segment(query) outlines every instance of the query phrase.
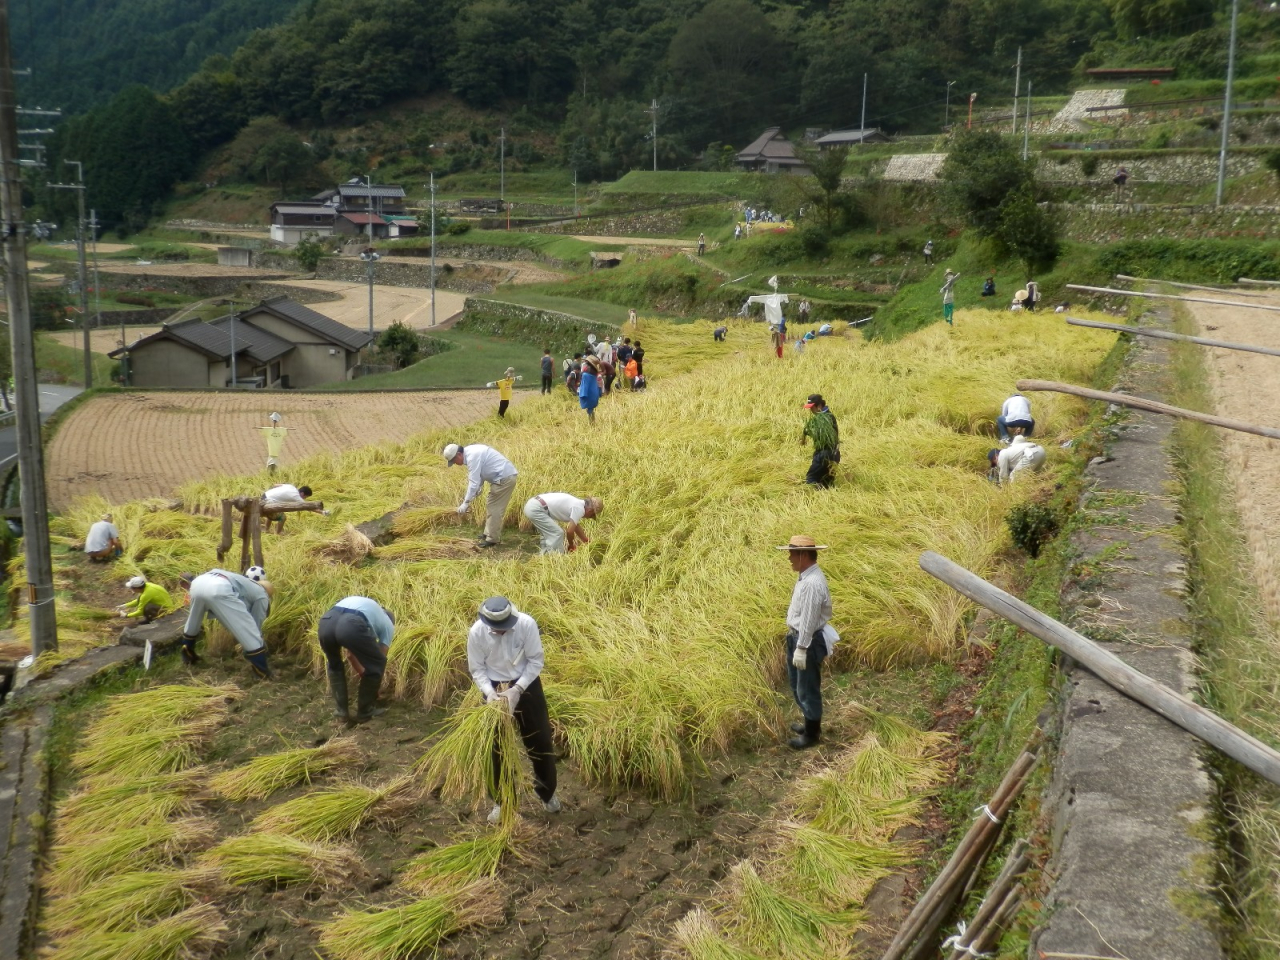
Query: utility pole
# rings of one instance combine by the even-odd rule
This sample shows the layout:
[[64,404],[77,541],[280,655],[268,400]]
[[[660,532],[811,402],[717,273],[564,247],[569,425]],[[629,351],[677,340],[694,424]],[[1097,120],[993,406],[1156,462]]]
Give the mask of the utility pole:
[[436,187],[434,181],[434,171],[430,175],[430,203],[431,255],[430,272],[431,284],[430,293],[431,319],[430,323],[433,328],[436,324],[436,252],[435,248],[436,238]]
[[1024,140],[1022,158],[1024,162],[1028,159],[1029,149],[1029,132],[1031,124],[1032,106],[1032,83],[1029,79],[1026,99],[1027,103],[1026,108],[1026,117],[1024,125]]
[[652,115],[652,130],[653,154],[653,171],[656,172],[658,168],[657,151],[657,127],[658,101],[654,97],[651,101],[650,111]]
[[80,311],[83,336],[84,366],[84,384],[86,391],[92,387],[92,359],[90,333],[88,322],[88,289],[85,246],[85,185],[83,179],[83,165],[81,161],[65,160],[63,162],[77,167],[77,182],[73,184],[46,183],[47,187],[53,189],[69,189],[77,191],[78,199],[77,240],[78,262],[78,277],[81,305]]
[[578,182],[577,171],[575,167],[573,183],[574,189],[574,196],[573,215],[576,219],[578,215]]
[[949,129],[949,96],[951,87],[958,81],[948,81],[946,85],[946,90],[944,114],[944,130]]
[[47,504],[27,270],[26,233],[21,204],[21,181],[16,112],[16,92],[13,77],[7,0],[0,0],[0,234],[6,271],[6,291],[14,378],[18,469],[22,489],[21,506],[32,649],[33,655],[57,649],[57,628],[50,545],[47,525]]
[[1022,59],[1022,47],[1019,45],[1015,73],[1015,83],[1012,125],[1012,134],[1016,137],[1020,87],[1020,75]]
[[234,298],[229,301],[230,308],[229,321],[230,343],[231,355],[232,389],[238,388],[238,373],[235,331],[236,315]]
[[1233,0],[1230,31],[1228,64],[1218,174],[1216,189],[1215,206],[1222,206],[1226,174],[1228,145],[1234,80],[1239,0]]
[[859,144],[863,143],[865,138],[866,104],[867,92],[868,74],[864,73],[860,127],[860,135]]

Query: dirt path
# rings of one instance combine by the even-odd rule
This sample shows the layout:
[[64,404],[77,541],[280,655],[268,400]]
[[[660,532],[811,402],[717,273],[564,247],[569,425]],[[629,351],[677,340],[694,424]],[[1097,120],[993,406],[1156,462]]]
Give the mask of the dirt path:
[[[494,406],[484,394],[471,391],[347,394],[149,392],[95,397],[71,413],[46,450],[48,499],[53,510],[65,509],[76,497],[95,492],[114,502],[153,497],[169,497],[180,484],[216,474],[255,473],[265,465],[265,443],[255,429],[266,424],[269,412],[278,410],[290,430],[281,462],[286,465],[323,451],[340,451],[388,440],[403,440],[415,433],[436,427],[464,425],[494,414]],[[512,403],[519,403],[532,392],[517,391]]]
[[[1272,623],[1280,623],[1280,483],[1280,442],[1225,430],[1221,431],[1228,470],[1237,488],[1237,504],[1250,552],[1253,556],[1259,589]],[[1208,349],[1211,383],[1218,414],[1270,427],[1280,427],[1280,358],[1236,351]],[[1188,304],[1205,337],[1280,349],[1280,320],[1274,312],[1198,304]],[[1280,293],[1258,302],[1280,304]]]

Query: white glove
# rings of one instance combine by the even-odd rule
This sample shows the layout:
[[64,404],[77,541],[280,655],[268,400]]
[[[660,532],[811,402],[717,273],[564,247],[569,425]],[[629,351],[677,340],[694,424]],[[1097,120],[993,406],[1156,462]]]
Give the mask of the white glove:
[[806,669],[807,665],[807,648],[803,648],[797,647],[793,653],[792,664],[796,670],[802,671]]
[[122,609],[117,609],[117,616],[121,618],[127,618],[128,612]]
[[497,702],[502,696],[495,690],[491,688],[490,690],[484,692],[485,704]]
[[523,379],[522,375],[519,375],[514,378],[518,381],[522,381]]
[[519,700],[523,691],[518,685],[513,684],[499,695],[506,699],[510,713],[514,716]]
[[468,512],[469,508],[469,503],[465,502],[459,506],[456,511],[458,515],[464,515]]
[[487,382],[486,385],[487,388],[493,388],[496,386],[495,382]]

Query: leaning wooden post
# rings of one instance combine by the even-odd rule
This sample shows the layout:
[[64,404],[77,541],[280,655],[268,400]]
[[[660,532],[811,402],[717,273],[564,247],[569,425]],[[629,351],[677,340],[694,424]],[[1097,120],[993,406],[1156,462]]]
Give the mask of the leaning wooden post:
[[253,563],[261,567],[265,567],[261,541],[262,528],[261,519],[261,501],[253,500],[249,508],[249,529],[251,530]]
[[1048,381],[1027,379],[1017,381],[1016,387],[1021,391],[1034,391],[1057,392],[1110,403],[1156,413],[1178,417],[1268,438],[1280,440],[1280,430],[1180,408],[1125,394],[1112,393],[1074,385]]
[[252,535],[251,531],[252,513],[250,509],[242,510],[241,533],[241,554],[238,572],[242,572],[247,569],[250,564],[249,560]]
[[223,499],[221,503],[222,511],[222,521],[221,540],[217,549],[217,562],[222,563],[225,555],[234,543],[232,505],[231,499]]
[[1239,296],[1263,296],[1267,294],[1259,291],[1242,291],[1208,285],[1186,283],[1148,278],[1141,278],[1118,274],[1114,278],[1122,282],[1145,283],[1157,283],[1176,288],[1211,291],[1224,294],[1229,293]]
[[1244,277],[1239,277],[1236,282],[1240,284],[1250,284],[1264,286],[1280,286],[1280,281],[1272,280],[1264,280],[1252,279]]
[[1280,786],[1280,753],[1196,703],[1136,670],[1092,641],[1005,592],[939,554],[927,552],[920,557],[921,568],[967,597],[1008,620],[1034,636],[1069,655],[1111,686],[1215,747],[1269,781]]
[[1221,305],[1280,312],[1280,305],[1259,304],[1228,300],[1133,291],[1083,285],[1067,284],[1065,288],[1073,290],[1110,295],[1154,299],[1161,299]]
[[1270,348],[1256,345],[1231,342],[1174,333],[1162,330],[1101,322],[1078,318],[1068,317],[1066,322],[1070,325],[1108,330],[1152,338],[1191,343],[1225,349],[1249,352],[1275,356],[1280,356],[1280,349]]

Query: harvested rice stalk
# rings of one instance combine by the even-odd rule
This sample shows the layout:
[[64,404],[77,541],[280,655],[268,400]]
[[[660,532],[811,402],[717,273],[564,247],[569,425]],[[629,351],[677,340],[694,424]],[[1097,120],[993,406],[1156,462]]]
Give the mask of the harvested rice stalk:
[[157,823],[188,815],[193,805],[192,794],[197,786],[200,768],[189,768],[184,771],[115,784],[99,786],[76,793],[63,802],[58,812],[57,829],[61,836],[78,837],[152,823]]
[[211,714],[216,715],[219,723],[225,714],[227,705],[243,696],[243,691],[233,685],[169,684],[110,698],[103,716],[90,727],[89,736],[99,733],[121,735],[156,729],[165,725],[178,725],[196,718],[206,718]]
[[255,833],[227,839],[203,855],[201,862],[210,866],[228,883],[238,886],[257,884],[285,885],[299,883],[333,885],[363,872],[362,864],[354,850],[349,847],[317,844],[286,835],[267,833]]
[[[523,747],[505,702],[482,703],[479,691],[473,688],[464,696],[460,705],[445,721],[446,733],[433,744],[418,762],[416,768],[427,790],[439,788],[444,799],[469,799],[479,805],[487,796],[502,805],[504,823],[517,816],[519,798],[529,780],[521,762]],[[492,756],[495,741],[500,752],[501,766],[495,783]]]
[[903,849],[863,843],[838,834],[791,822],[783,824],[783,830],[790,842],[780,868],[787,876],[796,879],[801,889],[813,891],[827,904],[840,907],[863,900],[877,881],[891,873],[893,868],[908,860]]
[[459,887],[441,886],[423,898],[400,906],[349,912],[322,928],[320,942],[328,954],[339,960],[399,960],[434,952],[444,939],[471,926],[496,924],[503,918],[503,903],[492,880],[478,880]]
[[190,818],[171,822],[129,828],[89,839],[71,837],[53,849],[53,866],[49,876],[49,889],[58,894],[71,894],[114,874],[163,866],[182,854],[207,844],[213,837],[213,826],[206,821]]
[[701,908],[695,908],[677,922],[674,932],[674,938],[692,960],[764,960],[759,955],[746,950],[729,941],[708,913]]
[[410,778],[402,777],[378,788],[352,783],[312,792],[268,809],[252,823],[256,833],[276,833],[305,840],[326,841],[353,835],[364,824],[395,825],[409,816],[418,805],[422,794]]
[[421,507],[405,509],[397,513],[390,528],[397,538],[420,536],[430,531],[446,526],[453,526],[459,524],[459,519],[454,509],[450,507]]
[[408,563],[460,558],[477,555],[479,550],[475,542],[467,538],[449,537],[424,542],[408,540],[400,540],[378,548],[378,556],[384,560]]
[[502,858],[511,846],[514,832],[512,823],[508,822],[496,829],[486,829],[465,840],[430,850],[412,859],[398,880],[411,892],[426,895],[444,878],[464,882],[495,876]]
[[94,788],[172,773],[194,765],[202,742],[215,731],[222,720],[218,716],[190,721],[180,726],[174,726],[115,736],[100,730],[85,738],[73,757],[73,763],[83,772],[85,784]]
[[50,960],[178,960],[202,960],[209,957],[228,940],[229,931],[218,909],[211,905],[198,905],[141,929],[119,932],[91,931],[57,945],[45,955]]
[[733,868],[734,903],[737,928],[734,932],[737,938],[769,955],[778,955],[795,960],[836,960],[850,955],[848,935],[861,918],[857,912],[828,910],[784,893],[762,879],[750,863],[743,861]]
[[373,553],[375,549],[374,542],[348,522],[342,534],[327,543],[316,551],[319,555],[331,561],[348,564],[358,563]]
[[358,760],[361,754],[353,737],[338,737],[330,740],[319,747],[299,748],[256,758],[240,766],[220,772],[209,780],[209,789],[226,799],[237,802],[253,799],[263,799],[280,789],[300,783],[310,784],[312,777]]
[[135,871],[123,873],[88,887],[75,895],[54,899],[45,912],[44,930],[56,937],[69,937],[85,933],[133,930],[142,925],[179,912],[214,894],[220,887],[218,872],[202,867]]

